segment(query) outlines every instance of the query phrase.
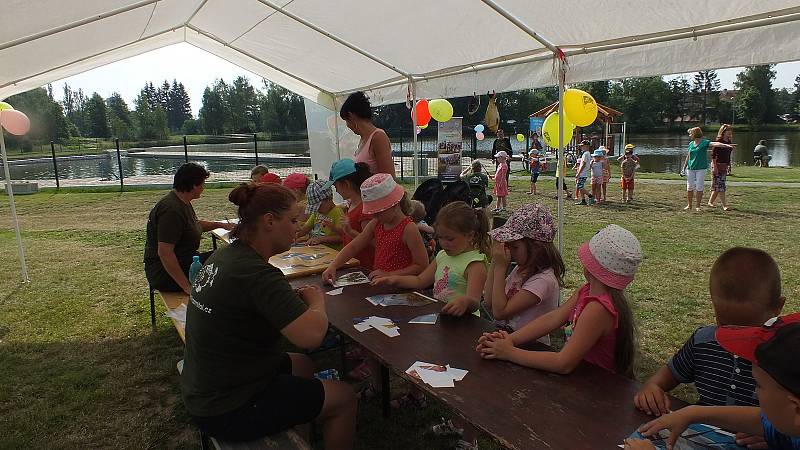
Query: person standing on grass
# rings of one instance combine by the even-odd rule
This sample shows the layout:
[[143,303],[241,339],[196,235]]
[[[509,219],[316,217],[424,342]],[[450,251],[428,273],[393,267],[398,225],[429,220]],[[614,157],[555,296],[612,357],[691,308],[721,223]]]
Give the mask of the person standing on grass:
[[308,350],[318,348],[329,329],[322,289],[313,285],[294,289],[280,270],[269,263],[269,258],[290,249],[298,226],[299,209],[293,192],[279,184],[241,184],[230,192],[228,199],[238,207],[239,223],[230,234],[237,239],[232,244],[219,249],[208,259],[192,289],[187,309],[184,367],[181,379],[183,400],[192,421],[207,435],[228,441],[251,441],[317,420],[321,422],[324,445],[327,450],[352,449],[355,432],[357,402],[352,388],[344,382],[313,378],[313,362],[305,355],[283,351],[283,337],[297,347]]
[[575,199],[579,201],[575,205],[587,205],[587,197],[590,204],[594,202],[594,196],[584,187],[589,176],[590,165],[592,160],[592,156],[590,152],[590,141],[584,139],[580,144],[580,149],[582,152],[580,159],[577,163],[575,168],[576,172],[576,180]]
[[[733,133],[732,125],[728,124],[722,124],[717,134],[716,142],[720,142],[726,144],[733,145],[732,137]],[[728,166],[727,171],[727,175],[732,175],[731,169],[735,158],[733,157],[735,149],[731,153],[731,160]]]
[[495,187],[494,185],[493,193],[497,198],[497,205],[493,212],[505,211],[507,204],[506,198],[507,198],[509,191],[508,180],[507,182],[508,168],[506,162],[509,158],[505,151],[501,151],[494,155],[498,164],[496,173],[494,177]]
[[688,146],[688,153],[683,165],[683,169],[686,173],[687,183],[687,205],[683,210],[691,210],[693,205],[693,200],[696,200],[696,211],[701,211],[702,198],[704,189],[704,179],[709,165],[708,156],[708,148],[722,148],[731,149],[734,147],[727,144],[716,142],[712,142],[707,139],[703,139],[703,133],[701,127],[694,127],[687,130],[691,140]]
[[629,203],[633,201],[633,195],[635,184],[635,173],[639,165],[638,157],[633,154],[635,146],[632,144],[626,144],[624,155],[619,158],[621,171],[622,171],[621,182],[621,186],[623,193],[623,200],[625,203]]
[[541,162],[539,159],[539,153],[538,149],[531,149],[529,155],[529,168],[531,177],[530,180],[530,189],[527,195],[537,195],[536,185],[540,173],[541,167]]
[[735,145],[730,143],[732,133],[729,125],[723,125],[717,138],[717,142],[728,144],[731,148],[717,147],[713,147],[711,151],[712,185],[712,192],[708,204],[709,207],[715,208],[717,197],[721,200],[723,211],[729,211],[730,209],[726,202],[726,178],[730,171],[732,159],[732,152]]
[[[157,202],[149,214],[146,229],[146,241],[143,260],[146,277],[151,288],[164,292],[188,292],[191,288],[188,275],[193,258],[198,252],[202,232],[220,228],[231,230],[235,225],[227,222],[217,222],[198,220],[190,201],[200,197],[205,188],[205,181],[210,175],[204,166],[194,163],[185,163],[175,173],[172,190]],[[213,252],[199,253],[201,262],[205,261]]]
[[357,163],[362,161],[369,166],[371,174],[386,173],[396,177],[395,167],[391,152],[391,146],[388,136],[385,131],[375,126],[373,122],[373,111],[365,92],[359,91],[349,95],[340,109],[340,117],[345,121],[348,128],[360,137],[359,148],[355,151],[353,160]]
[[[498,129],[496,134],[497,138],[493,141],[492,154],[496,155],[502,151],[506,152],[507,158],[505,162],[507,166],[507,170],[505,173],[506,183],[507,187],[509,184],[511,168],[510,169],[511,159],[513,153],[510,138],[505,137],[503,129]],[[496,169],[499,163],[496,156],[494,158]]]

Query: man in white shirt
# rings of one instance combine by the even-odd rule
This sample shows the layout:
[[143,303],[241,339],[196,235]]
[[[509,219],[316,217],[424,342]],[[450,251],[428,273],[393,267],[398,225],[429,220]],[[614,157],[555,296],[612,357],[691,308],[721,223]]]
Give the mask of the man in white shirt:
[[594,199],[591,193],[584,187],[589,174],[590,163],[592,159],[591,152],[590,154],[591,146],[590,141],[586,140],[583,140],[580,145],[581,156],[575,167],[576,171],[576,188],[575,197],[578,201],[575,205],[587,205],[587,197],[590,205],[594,200]]

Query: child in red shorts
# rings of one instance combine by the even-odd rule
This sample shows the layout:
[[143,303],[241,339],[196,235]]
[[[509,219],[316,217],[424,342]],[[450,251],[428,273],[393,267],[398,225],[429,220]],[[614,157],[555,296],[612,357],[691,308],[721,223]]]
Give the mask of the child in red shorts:
[[633,153],[633,149],[636,147],[632,144],[627,144],[625,148],[625,154],[619,158],[622,173],[621,180],[621,186],[623,193],[623,201],[626,203],[633,201],[633,194],[635,183],[635,173],[639,165],[638,158]]

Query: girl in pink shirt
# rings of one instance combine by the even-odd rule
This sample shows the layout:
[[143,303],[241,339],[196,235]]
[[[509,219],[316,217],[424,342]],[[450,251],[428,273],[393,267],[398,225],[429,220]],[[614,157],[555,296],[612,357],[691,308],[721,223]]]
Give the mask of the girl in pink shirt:
[[[559,308],[539,318],[510,334],[504,331],[483,334],[478,341],[477,351],[486,359],[504,359],[526,366],[563,374],[570,373],[584,360],[610,371],[632,377],[635,351],[635,329],[631,310],[624,294],[625,287],[632,281],[642,257],[641,245],[633,234],[621,227],[612,224],[601,230],[578,250],[587,283],[579,289]],[[523,350],[517,346],[537,339],[565,325],[572,325],[567,329],[568,341],[560,352],[534,351]]]

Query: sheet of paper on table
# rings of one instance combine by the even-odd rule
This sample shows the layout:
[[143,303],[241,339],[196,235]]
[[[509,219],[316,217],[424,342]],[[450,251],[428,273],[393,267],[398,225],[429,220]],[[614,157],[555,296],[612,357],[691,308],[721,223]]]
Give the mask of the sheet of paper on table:
[[336,280],[333,285],[336,287],[342,287],[351,285],[364,284],[370,283],[369,278],[364,273],[360,271],[356,271],[341,275]]
[[337,288],[339,289],[334,289],[327,292],[325,293],[332,296],[334,296],[339,295],[343,293],[343,288]]
[[399,336],[399,326],[393,321],[391,319],[373,316],[368,317],[356,318],[353,319],[354,328],[358,331],[361,332],[368,330],[369,328],[373,328],[379,331],[389,337],[394,337]]
[[382,294],[366,297],[366,300],[377,306],[424,306],[435,302],[437,300],[426,296],[417,292],[411,292],[407,293]]
[[185,328],[187,308],[186,304],[182,304],[177,307],[173,309],[168,309],[166,313],[168,316],[176,320],[181,323]]
[[436,323],[438,319],[439,315],[438,313],[428,314],[419,316],[409,320],[408,324],[427,324],[432,325]]
[[421,361],[417,361],[405,372],[411,376],[419,379],[432,387],[454,387],[454,382],[463,380],[468,372],[467,370],[453,368],[448,365],[444,366],[436,364]]

